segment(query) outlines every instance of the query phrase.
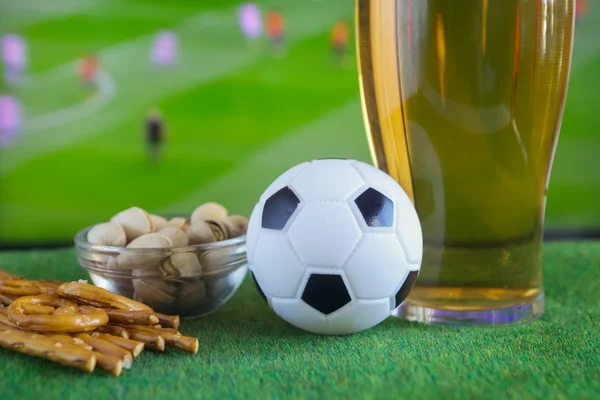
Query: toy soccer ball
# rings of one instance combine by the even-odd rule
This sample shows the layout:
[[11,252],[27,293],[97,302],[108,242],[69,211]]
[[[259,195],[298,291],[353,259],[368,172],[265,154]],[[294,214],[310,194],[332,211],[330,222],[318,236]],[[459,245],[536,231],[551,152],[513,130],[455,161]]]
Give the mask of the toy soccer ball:
[[254,209],[250,219],[247,237],[247,255],[252,276],[262,296],[280,317],[299,328],[319,334],[350,334],[369,328],[383,321],[406,298],[418,275],[422,257],[422,232],[416,212],[408,196],[391,177],[374,167],[354,160],[326,159],[300,164],[285,172],[269,186]]

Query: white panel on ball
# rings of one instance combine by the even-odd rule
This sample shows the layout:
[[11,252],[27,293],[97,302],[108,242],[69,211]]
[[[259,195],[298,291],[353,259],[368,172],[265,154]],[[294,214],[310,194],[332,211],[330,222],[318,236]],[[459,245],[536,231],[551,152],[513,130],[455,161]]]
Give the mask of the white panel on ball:
[[378,324],[387,318],[391,314],[389,300],[387,297],[386,299],[368,300],[361,300],[355,301],[328,317],[329,323],[329,334],[338,335],[344,335],[359,332],[372,327]]
[[264,205],[262,203],[258,203],[254,208],[250,217],[247,231],[246,250],[248,260],[252,260],[254,255],[254,251],[261,232],[261,227],[262,213]]
[[253,257],[249,260],[250,267],[253,272],[263,291],[270,296],[286,298],[290,298],[295,297],[305,274],[305,269],[297,257],[286,236],[279,231],[267,230],[263,230],[260,235]]
[[321,334],[327,334],[329,330],[329,325],[324,315],[314,309],[299,299],[286,299],[272,298],[272,305],[273,309],[278,315],[289,323],[301,329],[311,332]]
[[308,203],[300,212],[291,226],[288,235],[301,260],[305,266],[332,268],[341,268],[360,239],[361,231],[351,211],[346,203]]
[[397,231],[407,259],[412,264],[420,264],[423,250],[423,243],[421,226],[416,211],[412,202],[406,193],[396,181],[388,175],[370,165],[354,160],[353,165],[359,172],[364,179],[370,184],[385,189],[383,193],[390,196],[395,205],[395,212],[394,225]]
[[413,208],[407,206],[403,207],[396,207],[396,218],[399,222],[396,227],[398,237],[404,249],[407,259],[411,264],[420,266],[422,260],[423,250],[423,241],[421,225],[416,212]]
[[391,296],[407,274],[409,269],[401,246],[393,232],[389,234],[365,234],[345,266],[345,273],[356,297],[364,299],[374,299]]
[[304,201],[344,201],[364,184],[362,178],[352,166],[350,161],[342,160],[329,160],[325,159],[313,161],[296,176],[291,185]]
[[295,166],[289,169],[272,182],[262,195],[260,201],[263,203],[270,197],[278,191],[284,187],[289,185],[303,169],[309,165],[309,162],[306,162]]

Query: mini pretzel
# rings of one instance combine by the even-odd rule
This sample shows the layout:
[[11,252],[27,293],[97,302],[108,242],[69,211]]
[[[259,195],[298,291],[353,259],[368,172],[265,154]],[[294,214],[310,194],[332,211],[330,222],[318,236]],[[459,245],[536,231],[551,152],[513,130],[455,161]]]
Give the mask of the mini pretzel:
[[7,295],[20,296],[28,296],[44,294],[52,294],[56,293],[56,289],[59,285],[58,283],[50,281],[38,280],[8,279],[0,280],[0,293]]
[[133,311],[153,311],[149,306],[119,295],[114,294],[104,289],[84,283],[76,282],[71,282],[60,285],[56,292],[61,296],[75,300],[80,303],[88,304],[95,307],[108,308]]
[[[61,298],[57,295],[45,294],[36,296],[26,296],[16,299],[8,308],[8,314],[10,318],[15,324],[21,328],[34,331],[53,332],[85,332],[93,330],[108,323],[108,315],[102,310],[87,306],[79,306],[73,301]],[[49,306],[55,308],[54,312],[50,315],[45,314],[46,309],[38,306]],[[26,310],[31,311],[37,309],[44,310],[44,314],[27,314]]]

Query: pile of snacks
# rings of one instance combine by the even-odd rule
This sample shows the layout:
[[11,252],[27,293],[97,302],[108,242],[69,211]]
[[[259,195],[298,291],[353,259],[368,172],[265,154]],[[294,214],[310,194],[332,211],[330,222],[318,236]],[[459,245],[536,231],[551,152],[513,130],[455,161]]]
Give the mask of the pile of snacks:
[[[179,217],[168,220],[161,216],[150,214],[138,207],[132,207],[118,213],[108,222],[97,224],[88,232],[87,237],[88,243],[130,248],[169,248],[211,243],[237,237],[245,234],[248,223],[247,218],[239,215],[228,215],[226,208],[219,204],[209,202],[201,205],[195,209],[189,220]],[[121,259],[119,264],[128,265],[139,260]]]
[[130,368],[133,361],[145,348],[162,352],[167,347],[174,347],[193,354],[197,353],[199,345],[197,338],[183,336],[179,330],[179,317],[157,313],[149,306],[83,282],[62,283],[53,281],[26,280],[0,270],[0,346],[22,353],[46,359],[63,365],[75,367],[91,373],[97,366],[115,376],[119,376],[124,368]]
[[232,254],[231,248],[201,249],[192,245],[213,243],[241,236],[247,232],[248,218],[238,215],[230,215],[222,205],[208,202],[197,207],[188,219],[179,217],[170,219],[150,214],[138,207],[132,207],[118,213],[107,222],[95,225],[87,232],[87,242],[96,245],[113,246],[119,248],[111,252],[83,251],[78,254],[81,265],[89,270],[95,284],[149,305],[160,312],[177,313],[183,316],[193,316],[209,312],[219,305],[233,288],[233,284],[227,275],[234,269],[244,264],[244,254]]

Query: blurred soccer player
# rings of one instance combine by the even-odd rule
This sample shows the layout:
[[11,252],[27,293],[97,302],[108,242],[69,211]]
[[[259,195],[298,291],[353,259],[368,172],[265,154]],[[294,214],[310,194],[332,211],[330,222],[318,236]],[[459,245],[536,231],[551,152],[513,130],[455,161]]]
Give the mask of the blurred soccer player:
[[280,54],[284,51],[284,18],[282,14],[277,10],[273,9],[266,16],[266,27],[267,33],[269,37],[272,49],[275,53]]
[[179,44],[178,36],[173,31],[160,31],[156,36],[151,49],[151,63],[157,66],[171,66],[176,64],[178,60]]
[[0,97],[0,148],[8,147],[15,142],[21,129],[22,121],[22,117],[21,108],[18,102],[13,96],[4,95]]
[[23,82],[24,74],[27,65],[27,52],[25,40],[21,36],[14,34],[7,34],[2,39],[2,60],[4,64],[4,79],[7,85],[15,86]]
[[153,108],[149,113],[145,123],[145,137],[147,148],[147,153],[149,161],[153,163],[157,163],[161,161],[166,132],[166,128],[164,120],[159,110]]
[[263,27],[262,22],[261,14],[259,8],[255,4],[251,3],[246,3],[241,6],[239,12],[239,21],[241,30],[244,35],[247,39],[252,40],[259,38],[261,36]]
[[87,54],[84,58],[80,60],[78,67],[78,72],[79,78],[83,86],[87,89],[94,89],[97,83],[96,80],[99,68],[99,62],[95,55],[91,54]]
[[331,43],[333,55],[336,61],[340,64],[344,61],[348,46],[348,42],[349,30],[347,23],[344,21],[339,21],[333,26],[331,34]]
[[576,0],[576,13],[575,11],[576,21],[578,23],[582,20],[588,9],[588,0]]

